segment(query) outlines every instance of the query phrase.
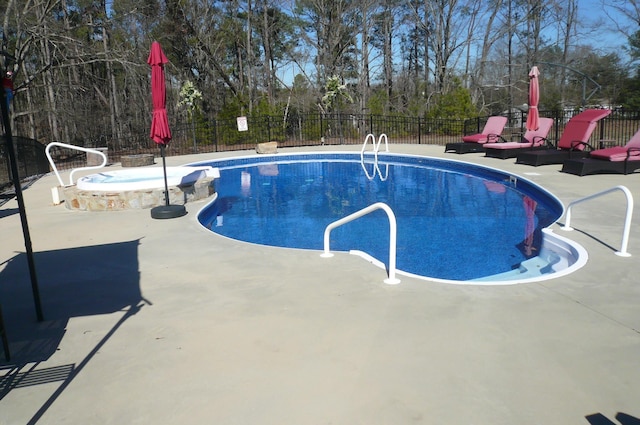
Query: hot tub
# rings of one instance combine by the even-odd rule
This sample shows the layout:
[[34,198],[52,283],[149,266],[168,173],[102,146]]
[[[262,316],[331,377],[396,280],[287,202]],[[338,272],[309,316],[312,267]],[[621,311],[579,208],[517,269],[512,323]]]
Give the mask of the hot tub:
[[[87,191],[99,191],[120,192],[164,188],[164,181],[163,168],[159,167],[152,168],[132,169],[109,171],[93,174],[78,179],[76,185],[78,190]],[[217,168],[206,166],[190,167],[192,166],[180,166],[178,167],[167,167],[167,185],[171,187],[189,185],[193,184],[200,179],[208,178],[214,179],[219,177],[219,172]]]
[[[164,176],[162,167],[153,167],[106,171],[86,176],[77,180],[77,184],[63,187],[66,209],[85,211],[115,211],[119,210],[152,208],[165,203],[166,199]],[[179,205],[207,198],[215,192],[213,183],[219,176],[219,169],[209,166],[180,166],[178,167],[167,167],[167,184],[170,203]]]

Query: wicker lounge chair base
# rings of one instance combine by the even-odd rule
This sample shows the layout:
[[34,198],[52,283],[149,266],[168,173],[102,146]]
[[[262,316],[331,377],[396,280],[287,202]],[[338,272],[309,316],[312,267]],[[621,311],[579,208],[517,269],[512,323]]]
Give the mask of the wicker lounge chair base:
[[549,149],[523,152],[517,155],[516,160],[516,164],[524,164],[536,166],[555,164],[563,164],[566,160],[586,157],[589,153],[582,151],[573,151]]
[[547,146],[532,147],[528,146],[527,147],[517,148],[502,149],[492,148],[485,148],[485,156],[494,158],[505,159],[512,158],[516,158],[519,154],[527,152],[544,150],[548,150]]
[[445,148],[445,152],[454,152],[458,154],[484,152],[483,144],[476,143],[462,142],[455,142],[451,143],[447,143]]
[[624,174],[624,175],[632,173],[640,169],[640,161],[609,161],[600,159],[588,158],[584,158],[580,159],[570,159],[563,162],[562,172],[582,176],[593,174],[606,174],[611,173]]

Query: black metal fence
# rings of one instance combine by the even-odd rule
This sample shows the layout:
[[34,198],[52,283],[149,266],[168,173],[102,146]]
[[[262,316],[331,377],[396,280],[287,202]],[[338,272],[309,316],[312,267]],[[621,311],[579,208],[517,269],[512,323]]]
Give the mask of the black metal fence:
[[[168,156],[250,149],[254,149],[259,142],[277,141],[280,147],[296,147],[326,145],[360,145],[368,134],[378,135],[384,133],[388,136],[390,143],[407,144],[444,145],[449,142],[459,140],[462,135],[480,132],[488,116],[469,119],[428,119],[423,117],[337,114],[290,114],[285,117],[265,116],[247,117],[239,123],[238,119],[223,120],[201,119],[194,123],[172,123],[171,127],[173,138],[165,152]],[[149,153],[159,156],[159,148],[148,138],[148,132],[117,138],[105,135],[96,140],[86,141],[83,147],[92,148],[106,148],[110,163],[118,163],[123,155],[135,155]],[[607,140],[609,145],[624,145],[640,127],[640,112],[613,111],[607,118],[600,122],[591,140]],[[50,171],[44,154],[44,145],[31,139],[14,136],[20,176],[25,177]],[[57,147],[51,151],[59,170],[87,165],[86,153]],[[549,139],[557,141],[569,119],[578,112],[574,111],[560,112],[541,112],[542,116],[553,118],[555,123]],[[523,133],[526,122],[526,111],[508,114],[508,123],[503,134],[507,139]],[[0,188],[5,188],[11,184],[4,144],[0,148]]]
[[[45,146],[41,143],[33,139],[15,136],[12,138],[15,150],[19,176],[23,178],[48,173],[50,166],[45,154]],[[11,168],[8,159],[8,154],[6,151],[6,145],[5,138],[2,137],[0,145],[0,193],[4,192],[12,183]]]

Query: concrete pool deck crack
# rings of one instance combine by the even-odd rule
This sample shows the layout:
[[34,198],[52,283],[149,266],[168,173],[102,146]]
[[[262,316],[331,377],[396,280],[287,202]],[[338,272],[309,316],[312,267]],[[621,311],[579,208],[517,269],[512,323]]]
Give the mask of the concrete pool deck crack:
[[640,335],[640,330],[632,326],[628,325],[617,319],[605,313],[586,303],[559,291],[546,285],[541,284],[541,286],[554,293],[561,296],[586,309],[600,316],[617,325],[621,326],[626,329],[630,330],[639,335]]

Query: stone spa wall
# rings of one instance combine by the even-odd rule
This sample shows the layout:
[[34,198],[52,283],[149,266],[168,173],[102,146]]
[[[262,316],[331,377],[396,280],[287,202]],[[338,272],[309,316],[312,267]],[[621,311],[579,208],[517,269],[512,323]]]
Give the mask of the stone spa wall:
[[[84,211],[114,211],[130,209],[146,209],[165,204],[164,187],[160,188],[125,191],[120,192],[114,191],[90,191],[80,190],[74,185],[63,188],[66,209]],[[169,186],[169,198],[170,204],[180,205],[207,198],[215,193],[213,178],[202,178],[191,184],[176,186]]]

